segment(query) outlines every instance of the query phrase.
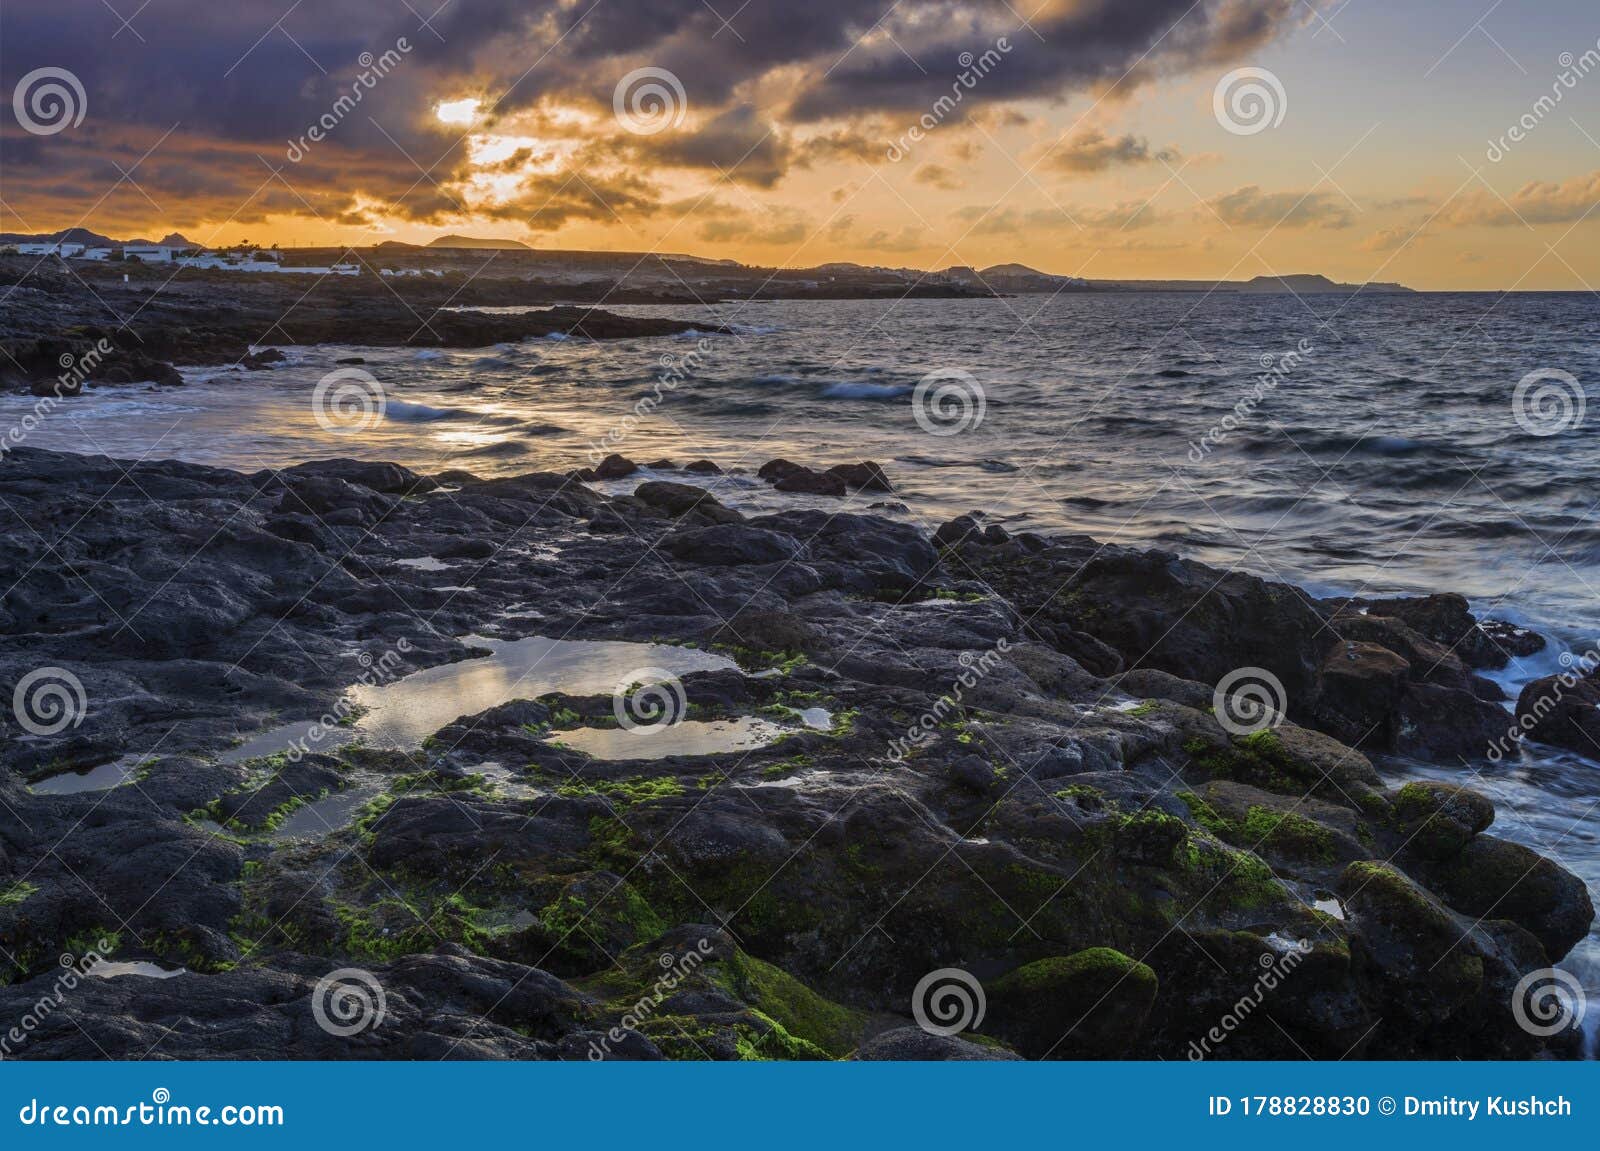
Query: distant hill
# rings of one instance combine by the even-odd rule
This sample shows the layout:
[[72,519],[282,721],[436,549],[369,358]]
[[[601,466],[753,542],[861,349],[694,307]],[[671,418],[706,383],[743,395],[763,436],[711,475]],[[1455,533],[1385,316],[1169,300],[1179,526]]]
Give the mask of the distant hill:
[[1088,282],[1080,278],[1049,274],[1019,263],[995,264],[978,271],[966,266],[952,266],[941,273],[946,279],[984,287],[1005,293],[1053,293],[1068,289],[1085,288]]
[[122,243],[84,228],[70,228],[53,233],[28,234],[22,233],[0,233],[0,243],[11,244],[62,242],[80,243],[93,247],[116,246]]
[[528,245],[512,239],[494,238],[484,238],[454,235],[448,235],[434,239],[426,245],[430,248],[530,250]]
[[1373,282],[1362,285],[1335,282],[1320,274],[1293,274],[1282,276],[1260,276],[1235,286],[1236,291],[1250,293],[1293,292],[1297,294],[1347,293],[1359,290],[1384,293],[1397,292],[1409,292],[1413,290],[1397,283]]
[[1247,281],[1179,280],[1099,280],[1090,282],[1093,288],[1128,291],[1143,291],[1254,294],[1295,293],[1301,295],[1339,293],[1412,293],[1413,289],[1395,282],[1371,282],[1364,284],[1340,283],[1319,274],[1293,274],[1282,276],[1259,276]]

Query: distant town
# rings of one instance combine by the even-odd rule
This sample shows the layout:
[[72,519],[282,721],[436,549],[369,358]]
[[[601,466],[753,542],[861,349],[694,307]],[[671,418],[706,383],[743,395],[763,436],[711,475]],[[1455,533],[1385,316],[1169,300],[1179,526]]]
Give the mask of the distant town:
[[262,247],[243,240],[227,248],[209,248],[174,232],[160,241],[117,241],[79,227],[50,235],[0,234],[0,254],[75,262],[138,265],[239,273],[416,278],[513,280],[573,288],[646,292],[657,302],[704,302],[709,298],[783,298],[958,297],[1095,292],[1177,292],[1292,293],[1409,292],[1399,283],[1344,284],[1316,274],[1260,276],[1244,281],[1184,280],[1095,280],[1043,272],[1017,262],[978,268],[956,264],[939,270],[832,262],[809,267],[768,268],[685,254],[643,252],[536,249],[515,240],[446,235],[423,245],[389,241],[366,247]]

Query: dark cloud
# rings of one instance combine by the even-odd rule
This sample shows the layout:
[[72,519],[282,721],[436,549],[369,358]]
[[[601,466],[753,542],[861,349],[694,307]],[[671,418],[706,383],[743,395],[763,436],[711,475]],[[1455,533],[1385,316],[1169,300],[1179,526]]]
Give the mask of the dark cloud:
[[[69,68],[88,94],[85,124],[52,137],[29,136],[0,105],[0,195],[60,221],[59,190],[73,188],[85,208],[118,176],[106,160],[130,163],[171,128],[172,133],[140,168],[139,183],[173,220],[289,211],[300,196],[331,219],[380,214],[423,221],[448,219],[465,193],[468,158],[461,127],[440,124],[431,113],[438,100],[474,96],[484,101],[481,129],[514,131],[560,107],[583,109],[593,119],[557,130],[610,144],[537,170],[515,194],[485,209],[502,218],[523,210],[534,227],[660,209],[653,184],[628,168],[722,169],[735,182],[770,188],[793,166],[852,157],[879,164],[886,141],[946,96],[953,102],[947,120],[1015,115],[1005,105],[1021,98],[1057,99],[1116,81],[1125,91],[1156,76],[1234,59],[1289,26],[1296,0],[1047,0],[1029,15],[1040,41],[1004,0],[905,0],[887,10],[883,0],[729,3],[730,28],[701,0],[609,0],[593,5],[555,0],[455,0],[421,23],[438,1],[320,0],[287,8],[283,0],[161,0],[138,10],[128,31],[101,0],[23,0],[6,6],[0,73],[11,82],[39,67]],[[617,80],[639,66],[669,69],[681,80],[688,106],[684,124],[655,136],[629,136],[610,120]],[[294,144],[333,114],[336,123],[282,178],[259,192],[269,164],[282,167]],[[137,213],[121,190],[98,211]],[[361,84],[387,52],[392,63],[374,83]]]

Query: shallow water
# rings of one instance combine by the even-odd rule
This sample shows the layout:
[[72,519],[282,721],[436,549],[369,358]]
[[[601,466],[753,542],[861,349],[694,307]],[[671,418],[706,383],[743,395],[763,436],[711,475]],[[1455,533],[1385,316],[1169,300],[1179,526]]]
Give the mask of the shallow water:
[[41,779],[31,785],[31,790],[38,794],[62,795],[105,790],[125,784],[136,775],[139,767],[139,757],[125,757],[81,772],[74,771],[64,772]]
[[348,693],[359,717],[349,727],[319,728],[315,718],[287,723],[256,735],[220,756],[223,762],[239,762],[282,752],[293,746],[325,752],[356,740],[375,748],[410,749],[452,721],[515,699],[532,699],[554,691],[575,695],[609,694],[633,684],[700,671],[736,668],[734,660],[719,654],[681,646],[613,641],[572,641],[533,636],[511,641],[471,635],[465,641],[490,650],[488,655],[432,667],[382,685],[356,685]]
[[165,968],[151,961],[125,961],[101,960],[88,968],[88,974],[95,978],[109,979],[129,976],[146,978],[167,979],[186,974],[187,968]]
[[549,739],[597,759],[608,760],[660,759],[675,756],[702,756],[749,750],[769,744],[796,730],[761,718],[742,717],[737,719],[712,721],[684,720],[674,724],[636,728],[580,728],[550,732]]
[[358,781],[346,789],[302,805],[286,816],[270,836],[273,840],[319,839],[338,831],[353,822],[364,806],[383,792],[382,784],[371,781]]

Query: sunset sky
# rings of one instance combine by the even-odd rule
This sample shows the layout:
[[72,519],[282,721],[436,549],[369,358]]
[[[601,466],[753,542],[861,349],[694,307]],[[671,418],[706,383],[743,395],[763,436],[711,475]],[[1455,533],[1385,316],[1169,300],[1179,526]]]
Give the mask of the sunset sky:
[[[1600,281],[1600,16],[1591,0],[902,0],[233,0],[6,0],[0,12],[0,230],[38,233],[80,224],[120,238],[179,230],[200,243],[363,244],[461,233],[512,237],[538,247],[684,252],[763,264],[810,265],[835,260],[924,267],[1011,262],[1093,278],[1207,278],[1315,271],[1343,280],[1398,280],[1419,288],[1578,289]],[[52,131],[31,130],[18,117],[50,119],[17,88],[40,69],[64,70],[82,86],[81,105]],[[1266,106],[1216,104],[1219,82],[1241,68]]]

